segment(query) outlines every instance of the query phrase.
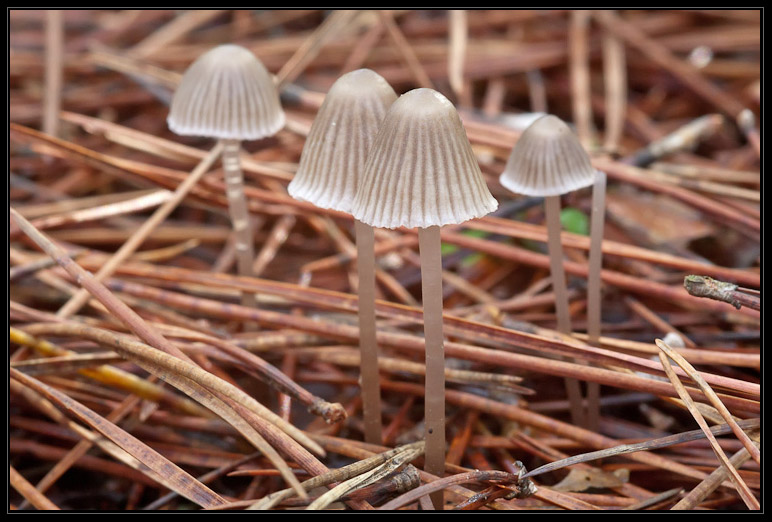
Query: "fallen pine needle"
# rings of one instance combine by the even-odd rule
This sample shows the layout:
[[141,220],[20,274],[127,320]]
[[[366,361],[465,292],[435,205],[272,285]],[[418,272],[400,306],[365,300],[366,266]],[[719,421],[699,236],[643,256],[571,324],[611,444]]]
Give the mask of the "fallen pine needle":
[[[740,476],[737,470],[731,463],[719,445],[714,435],[678,377],[673,370],[666,353],[662,351],[659,356],[663,366],[671,382],[676,389],[683,402],[698,424],[704,432],[706,437],[709,441],[714,452],[724,468],[726,469],[732,482],[735,486],[740,496],[748,507],[753,510],[760,510],[760,505],[758,501]],[[661,343],[657,345],[661,347]]]

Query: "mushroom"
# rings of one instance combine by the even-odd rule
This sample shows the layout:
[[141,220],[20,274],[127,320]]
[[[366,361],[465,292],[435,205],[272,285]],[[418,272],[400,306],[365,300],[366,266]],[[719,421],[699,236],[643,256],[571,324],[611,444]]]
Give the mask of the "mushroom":
[[[394,102],[387,112],[368,157],[364,173],[354,199],[351,213],[357,219],[373,227],[394,228],[418,228],[421,267],[425,346],[425,434],[426,440],[425,471],[440,477],[444,476],[445,458],[445,377],[442,314],[443,310],[442,296],[440,227],[484,216],[499,206],[487,187],[457,111],[450,101],[437,91],[427,88],[419,88],[405,93]],[[442,492],[431,496],[436,509],[442,508]]]
[[[593,184],[596,178],[596,171],[592,166],[589,157],[576,136],[565,123],[556,116],[548,114],[536,120],[523,133],[514,147],[499,181],[507,190],[524,195],[544,197],[552,284],[555,295],[558,330],[564,334],[571,334],[571,324],[561,241],[560,196],[567,193]],[[574,422],[582,426],[586,425],[581,391],[578,380],[566,378],[566,386]]]
[[[249,50],[237,45],[225,44],[211,49],[193,62],[185,72],[173,97],[167,122],[171,130],[179,135],[215,138],[221,141],[223,146],[222,159],[230,215],[234,231],[239,275],[251,276],[254,253],[252,228],[250,223],[239,154],[241,140],[257,140],[274,135],[284,126],[285,117],[273,79],[258,58]],[[246,305],[255,305],[255,299],[253,294],[244,294],[241,302]]]
[[[308,201],[321,208],[327,208],[349,213],[364,170],[367,155],[389,106],[397,99],[396,93],[380,75],[369,69],[359,69],[343,75],[332,86],[326,96],[309,131],[295,176],[288,186],[288,193],[296,199]],[[362,390],[365,439],[369,443],[382,444],[382,432],[380,394],[375,318],[375,265],[373,228],[355,219],[355,231],[357,248],[358,306],[360,333],[360,377]]]

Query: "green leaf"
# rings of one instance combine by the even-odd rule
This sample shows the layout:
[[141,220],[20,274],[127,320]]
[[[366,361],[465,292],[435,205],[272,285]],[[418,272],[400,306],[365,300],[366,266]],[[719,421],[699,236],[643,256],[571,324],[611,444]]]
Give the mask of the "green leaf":
[[445,243],[441,243],[441,255],[444,256],[451,254],[458,250],[458,247],[455,245]]
[[560,220],[563,229],[569,232],[582,235],[589,235],[589,218],[585,213],[578,209],[571,207],[567,207],[561,211]]

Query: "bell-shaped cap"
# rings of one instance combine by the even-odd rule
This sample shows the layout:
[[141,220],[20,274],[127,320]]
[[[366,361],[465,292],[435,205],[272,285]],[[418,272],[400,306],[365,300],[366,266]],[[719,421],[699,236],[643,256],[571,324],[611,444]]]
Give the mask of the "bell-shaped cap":
[[501,185],[515,193],[531,196],[555,196],[592,185],[595,179],[595,170],[587,153],[576,136],[562,120],[553,115],[545,115],[535,121],[524,131],[514,147],[500,178]]
[[319,110],[306,139],[296,174],[288,187],[289,194],[296,199],[308,201],[321,208],[327,208],[350,213],[352,202],[364,170],[368,152],[376,137],[378,130],[387,110],[398,97],[393,89],[381,76],[369,69],[359,69],[343,75],[331,87]]
[[371,226],[386,228],[423,228],[461,223],[470,219],[483,216],[496,209],[498,204],[488,189],[458,114],[451,102],[438,92],[427,88],[419,88],[403,94],[388,110],[369,155],[364,174],[353,203],[352,216]]
[[171,130],[180,135],[242,140],[258,140],[275,134],[284,126],[285,118],[276,87],[270,74],[256,56],[249,50],[237,45],[225,44],[211,49],[192,63],[186,71],[173,97],[167,122]]

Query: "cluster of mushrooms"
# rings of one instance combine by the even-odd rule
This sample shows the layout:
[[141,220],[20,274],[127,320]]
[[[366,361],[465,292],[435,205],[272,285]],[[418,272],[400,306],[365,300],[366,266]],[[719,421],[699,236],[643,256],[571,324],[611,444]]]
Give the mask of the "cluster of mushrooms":
[[[386,80],[370,69],[360,69],[341,76],[328,91],[307,137],[295,176],[287,188],[291,196],[320,207],[347,213],[354,217],[357,249],[358,292],[363,410],[366,442],[382,443],[375,291],[374,227],[394,229],[402,227],[418,229],[421,266],[425,348],[425,471],[440,477],[445,473],[445,379],[440,228],[488,215],[499,206],[487,187],[460,118],[453,104],[438,91],[421,87],[398,96]],[[258,140],[274,135],[284,126],[285,118],[273,78],[253,52],[234,44],[217,46],[197,59],[186,71],[173,98],[168,119],[171,130],[180,135],[216,138],[222,143],[222,160],[230,214],[236,242],[239,275],[251,276],[253,240],[239,159],[241,140]],[[600,275],[605,175],[592,167],[589,156],[568,126],[556,116],[544,115],[527,127],[514,147],[499,182],[514,194],[544,197],[552,280],[559,331],[567,335],[571,329],[560,236],[560,195],[594,184],[588,293],[588,329],[591,344],[600,334]],[[597,400],[585,403],[577,380],[567,380],[566,388],[575,422],[586,425],[597,422]],[[242,295],[242,303],[255,305],[254,295]],[[598,390],[588,386],[588,400]],[[437,508],[442,496],[431,498]]]

